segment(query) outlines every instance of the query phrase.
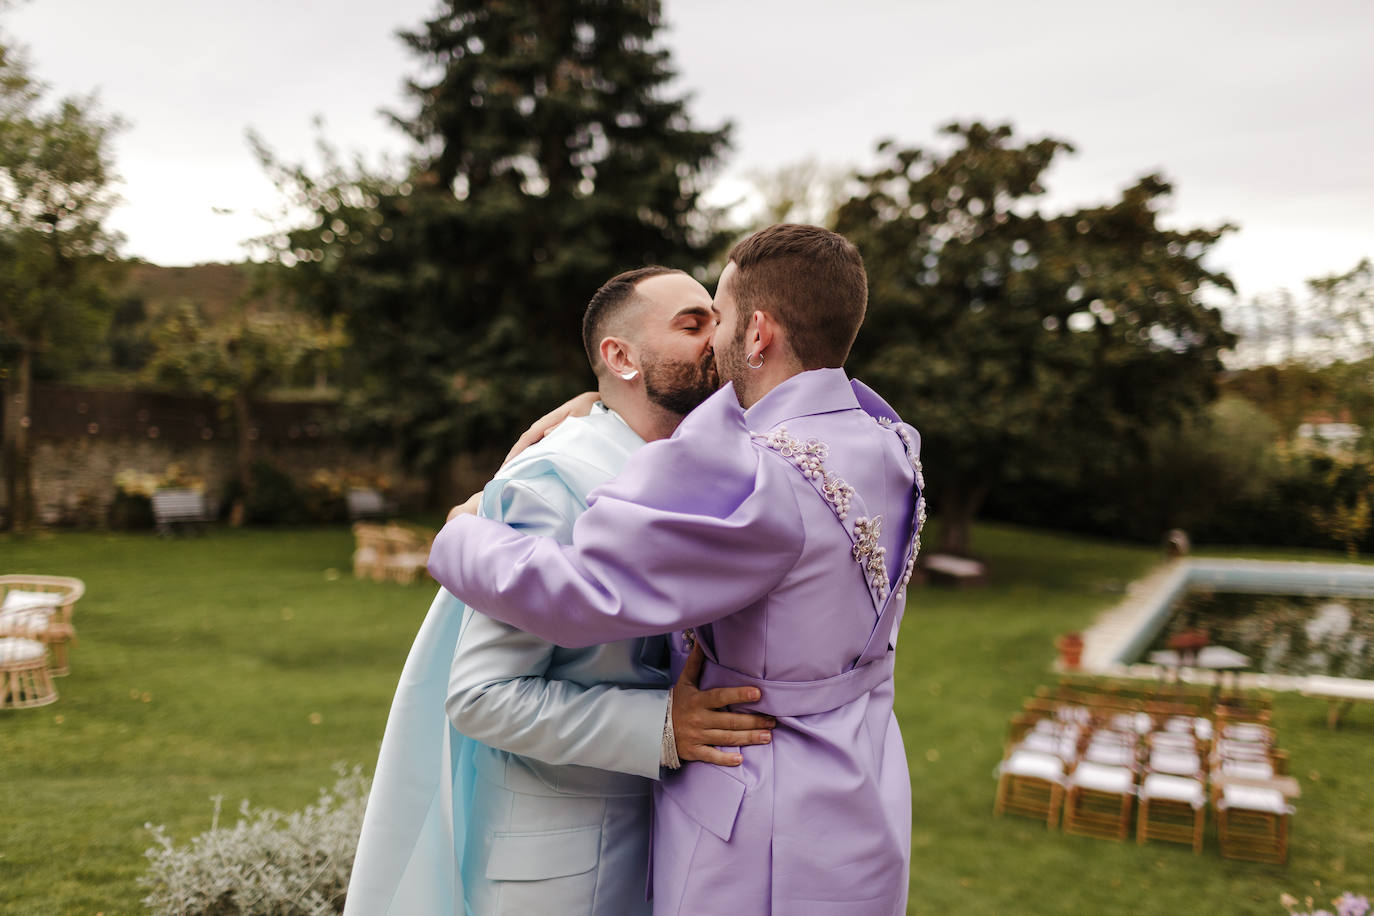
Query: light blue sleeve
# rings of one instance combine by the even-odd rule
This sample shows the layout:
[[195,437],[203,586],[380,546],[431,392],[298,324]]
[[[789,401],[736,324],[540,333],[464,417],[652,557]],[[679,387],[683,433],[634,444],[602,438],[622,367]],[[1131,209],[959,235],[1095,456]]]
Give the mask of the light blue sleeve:
[[[545,677],[557,647],[553,644],[472,610],[464,627],[451,666],[446,707],[449,718],[459,732],[487,745],[555,765],[574,764],[658,779],[660,770],[661,741],[667,705],[667,689],[617,687],[609,683],[590,686]],[[548,475],[527,479],[493,481],[484,493],[482,512],[528,534],[549,536],[568,543],[581,504],[558,478]]]

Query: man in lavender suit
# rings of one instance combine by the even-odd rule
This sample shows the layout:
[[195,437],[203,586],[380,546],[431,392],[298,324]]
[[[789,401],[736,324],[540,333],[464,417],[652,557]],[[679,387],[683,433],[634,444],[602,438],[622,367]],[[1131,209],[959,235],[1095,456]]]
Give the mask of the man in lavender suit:
[[439,533],[429,569],[454,594],[493,616],[563,645],[578,646],[672,630],[674,674],[695,645],[706,655],[701,686],[755,685],[762,699],[743,708],[777,717],[772,743],[741,749],[742,767],[689,762],[656,786],[651,886],[655,913],[886,916],[905,912],[910,844],[910,788],[902,741],[893,712],[893,652],[924,515],[917,435],[868,387],[848,379],[842,368],[866,310],[866,281],[860,254],[846,239],[817,227],[781,225],[757,233],[734,247],[716,293],[715,362],[725,386],[688,416],[672,438],[649,444],[630,458],[619,477],[595,491],[567,546],[468,515],[458,515]]

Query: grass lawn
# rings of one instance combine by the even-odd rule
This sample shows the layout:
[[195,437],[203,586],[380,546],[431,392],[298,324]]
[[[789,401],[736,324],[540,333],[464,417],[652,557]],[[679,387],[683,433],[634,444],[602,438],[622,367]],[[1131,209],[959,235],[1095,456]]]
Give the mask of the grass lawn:
[[[286,810],[302,807],[333,781],[335,761],[372,768],[396,677],[432,594],[433,584],[383,585],[354,581],[348,571],[352,535],[343,528],[288,531],[216,531],[205,537],[167,540],[145,535],[61,534],[0,540],[2,571],[78,575],[88,588],[74,615],[80,638],[57,705],[0,713],[0,915],[141,913],[139,877],[151,840],[144,823],[166,823],[181,842],[209,826],[212,795],[223,794],[229,816],[241,798]],[[1211,831],[1201,856],[1171,845],[1123,845],[1065,836],[1026,819],[991,817],[995,766],[1006,719],[1036,685],[1050,683],[1054,635],[1084,626],[1157,558],[1152,550],[992,525],[978,528],[975,547],[992,563],[992,582],[980,591],[917,590],[902,631],[897,703],[910,761],[914,795],[911,913],[1017,914],[1282,914],[1279,893],[1314,894],[1323,902],[1343,890],[1374,891],[1374,806],[1370,790],[1374,710],[1357,706],[1339,732],[1326,730],[1324,703],[1280,695],[1275,721],[1302,787],[1288,867],[1223,861]]]

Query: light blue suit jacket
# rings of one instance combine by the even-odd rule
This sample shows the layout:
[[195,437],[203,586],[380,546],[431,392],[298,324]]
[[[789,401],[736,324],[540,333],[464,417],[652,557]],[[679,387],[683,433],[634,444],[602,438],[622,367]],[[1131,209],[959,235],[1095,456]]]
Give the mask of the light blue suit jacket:
[[[663,639],[655,636],[580,649],[563,649],[475,612],[441,589],[434,600],[406,662],[388,720],[348,892],[345,916],[400,916],[410,914],[582,913],[611,916],[649,912],[644,900],[650,780],[657,779],[667,694]],[[643,441],[615,414],[598,403],[589,417],[570,420],[501,469],[484,493],[481,513],[527,531],[568,541],[590,491],[613,477]]]

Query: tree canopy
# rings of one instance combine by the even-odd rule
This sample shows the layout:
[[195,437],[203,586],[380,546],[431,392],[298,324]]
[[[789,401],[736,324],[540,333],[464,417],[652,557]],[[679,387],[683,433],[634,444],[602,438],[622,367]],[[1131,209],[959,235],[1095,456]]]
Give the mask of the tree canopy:
[[1172,229],[1162,227],[1157,217],[1172,188],[1160,175],[1143,176],[1109,203],[1053,214],[1038,202],[1050,164],[1073,147],[1056,138],[1017,139],[1010,126],[967,123],[942,129],[954,146],[943,150],[880,144],[881,167],[859,176],[863,190],[840,207],[836,228],[860,246],[870,273],[870,311],[850,362],[856,373],[872,382],[923,434],[932,487],[932,507],[942,515],[943,548],[966,553],[970,524],[992,485],[1048,474],[1075,475],[1088,465],[1141,448],[1150,428],[1195,414],[1213,398],[1221,350],[1234,342],[1200,294],[1208,287],[1230,289],[1230,280],[1204,266],[1204,255],[1229,227]]
[[102,345],[110,308],[105,284],[120,238],[105,227],[105,219],[116,200],[110,140],[120,121],[102,115],[94,97],[62,99],[45,106],[45,88],[33,78],[23,54],[0,36],[0,368],[6,400],[3,454],[10,525],[26,527],[32,507],[28,483],[27,421],[30,385],[35,371],[61,374]]
[[591,383],[579,339],[585,303],[600,284],[620,270],[655,262],[702,272],[724,239],[698,200],[708,174],[727,145],[727,129],[697,130],[689,121],[684,98],[672,94],[669,54],[654,43],[661,22],[658,2],[607,4],[590,0],[521,4],[447,0],[436,15],[403,38],[424,65],[408,87],[414,110],[392,118],[417,144],[411,161],[398,174],[382,175],[328,153],[322,175],[278,162],[261,143],[263,162],[295,203],[314,214],[311,221],[270,239],[302,299],[347,321],[355,403],[371,431],[387,431],[423,467],[461,448],[496,444],[557,400]]

